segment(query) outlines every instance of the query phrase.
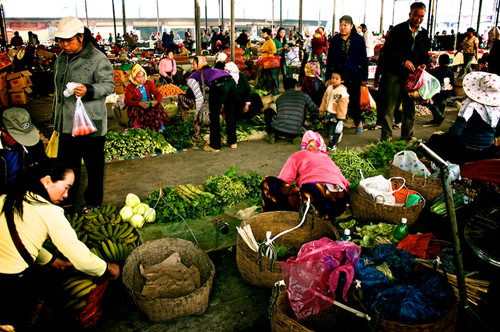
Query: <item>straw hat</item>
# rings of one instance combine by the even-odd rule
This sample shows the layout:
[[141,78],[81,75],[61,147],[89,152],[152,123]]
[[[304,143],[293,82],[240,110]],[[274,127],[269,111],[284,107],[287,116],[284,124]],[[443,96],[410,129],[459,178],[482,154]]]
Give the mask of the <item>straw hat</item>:
[[463,80],[463,87],[466,94],[469,98],[479,103],[489,106],[500,106],[500,76],[491,73],[481,72],[472,72],[465,76]]

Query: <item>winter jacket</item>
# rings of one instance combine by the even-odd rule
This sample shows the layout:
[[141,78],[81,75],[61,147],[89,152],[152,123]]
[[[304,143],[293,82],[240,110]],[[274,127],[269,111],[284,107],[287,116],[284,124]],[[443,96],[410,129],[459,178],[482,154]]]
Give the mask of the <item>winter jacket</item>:
[[391,31],[384,44],[384,56],[383,61],[384,73],[390,73],[405,79],[409,72],[404,66],[405,63],[408,59],[416,67],[422,64],[428,65],[429,61],[429,57],[428,52],[430,48],[430,40],[428,37],[427,31],[423,28],[419,31],[414,40],[409,24],[409,20],[395,26]]
[[[139,103],[142,99],[142,94],[135,84],[131,83],[132,84],[127,85],[125,89],[125,98],[124,102],[126,106],[134,107],[139,105]],[[144,84],[145,89],[149,100],[152,100],[151,96],[153,96],[156,101],[160,103],[162,99],[162,95],[159,91],[155,86],[153,82],[147,79]]]
[[94,48],[92,44],[88,43],[81,52],[75,55],[71,58],[66,52],[62,52],[56,61],[54,78],[55,84],[55,91],[53,103],[54,123],[54,129],[62,133],[71,134],[73,126],[73,118],[76,102],[76,98],[73,93],[70,97],[65,97],[63,93],[68,82],[75,82],[85,84],[87,91],[86,95],[82,99],[85,109],[98,130],[88,136],[105,136],[107,129],[107,111],[105,103],[106,96],[112,94],[114,89],[113,74],[113,69],[111,63],[103,53]]
[[365,42],[364,38],[353,30],[348,38],[350,39],[351,45],[346,55],[342,49],[342,45],[343,41],[340,34],[338,34],[331,38],[327,58],[326,70],[325,75],[326,79],[330,79],[334,68],[346,72],[346,82],[353,82],[368,81],[368,61],[367,59]]

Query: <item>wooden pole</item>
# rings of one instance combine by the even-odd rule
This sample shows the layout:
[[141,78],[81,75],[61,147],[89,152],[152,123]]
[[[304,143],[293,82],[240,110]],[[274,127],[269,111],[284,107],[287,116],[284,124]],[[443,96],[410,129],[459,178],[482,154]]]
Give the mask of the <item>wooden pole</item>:
[[85,7],[86,19],[87,27],[89,27],[88,13],[87,6],[87,0],[85,0]]
[[299,13],[298,30],[299,34],[302,34],[302,11],[303,1],[301,0],[299,0]]
[[234,11],[235,1],[233,0],[231,0],[231,29],[230,36],[231,40],[230,44],[231,56],[231,60],[234,64],[235,58],[235,26]]
[[207,0],[205,0],[205,30],[209,31],[208,30],[208,23],[207,8]]
[[200,21],[200,11],[199,0],[195,0],[195,35],[196,41],[195,39],[196,47],[196,53],[197,55],[201,55],[201,40]]
[[156,0],[157,14],[157,33],[161,32],[160,31],[159,18],[159,9],[158,0]]
[[283,25],[282,20],[282,0],[280,0],[280,27],[284,26]]
[[117,34],[116,22],[115,9],[115,5],[114,0],[112,0],[112,4],[113,18],[114,34],[114,38],[116,43],[117,42],[116,38]]
[[336,16],[336,0],[334,0],[333,3],[333,10],[332,27],[332,35],[336,34],[335,33]]
[[483,1],[481,0],[480,0],[479,4],[478,15],[477,22],[477,26],[476,31],[479,37],[480,30],[479,32],[480,27],[481,15]]
[[380,33],[383,33],[383,25],[384,9],[384,0],[381,0],[381,7],[380,24],[380,29],[379,27]]
[[455,49],[458,49],[458,45],[457,44],[458,40],[458,36],[460,27],[461,14],[462,4],[462,0],[460,0],[459,14],[458,15],[457,30],[455,36]]

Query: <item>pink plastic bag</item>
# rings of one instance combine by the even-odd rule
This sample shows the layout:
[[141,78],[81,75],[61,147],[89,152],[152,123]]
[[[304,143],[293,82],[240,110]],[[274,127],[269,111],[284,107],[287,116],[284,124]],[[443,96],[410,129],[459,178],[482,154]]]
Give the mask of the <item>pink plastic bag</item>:
[[347,301],[346,294],[352,282],[355,270],[358,264],[361,251],[360,247],[352,242],[346,241],[334,241],[326,237],[319,240],[309,242],[303,245],[296,257],[291,257],[285,262],[281,262],[282,276],[287,288],[288,297],[292,308],[297,318],[301,320],[319,312],[332,305],[335,299],[335,293],[341,272],[345,273],[346,277],[346,282],[343,291],[343,298]]

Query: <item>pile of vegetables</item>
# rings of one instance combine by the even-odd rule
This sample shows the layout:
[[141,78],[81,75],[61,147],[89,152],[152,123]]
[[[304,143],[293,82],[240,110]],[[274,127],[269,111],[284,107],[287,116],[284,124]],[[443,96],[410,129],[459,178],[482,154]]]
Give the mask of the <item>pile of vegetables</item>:
[[174,188],[166,186],[161,190],[162,198],[159,198],[160,194],[159,189],[152,192],[144,202],[152,207],[156,205],[156,219],[158,223],[164,223],[176,221],[180,221],[180,217],[191,219],[196,219],[208,215],[214,215],[220,213],[226,205],[231,205],[250,197],[254,198],[260,196],[260,190],[259,186],[263,177],[259,174],[253,173],[249,174],[245,173],[238,175],[237,168],[232,165],[224,175],[211,177],[207,182],[206,186],[196,186],[192,184],[182,185]]
[[358,244],[362,247],[369,248],[375,247],[374,241],[379,237],[385,238],[392,242],[395,241],[393,236],[394,230],[398,225],[383,223],[382,222],[374,225],[372,224],[360,227],[356,227],[354,234],[360,237],[362,239],[354,239],[353,241]]
[[178,150],[190,148],[196,145],[195,144],[193,139],[194,133],[194,129],[192,121],[184,121],[176,125],[166,126],[162,133],[165,138],[172,146]]
[[350,150],[336,150],[331,156],[332,159],[339,168],[346,179],[351,183],[356,183],[361,180],[361,172],[365,178],[371,177],[379,174],[373,166],[370,161],[366,160],[361,157],[359,152],[355,152],[353,148]]
[[185,93],[182,89],[177,86],[173,84],[166,84],[168,85],[164,85],[158,88],[159,92],[161,93],[163,97],[168,97],[173,95],[177,95],[183,93]]
[[[246,140],[252,135],[252,133],[264,130],[264,126],[256,126],[245,122],[241,122],[236,124],[236,131],[237,141],[241,141]],[[226,129],[226,125],[225,121],[221,120],[221,137],[223,140],[227,140]]]
[[136,195],[130,192],[126,197],[125,202],[125,206],[121,209],[119,213],[123,221],[128,221],[133,227],[137,228],[141,228],[145,222],[151,223],[156,220],[156,213],[155,209],[144,203],[141,203],[140,198]]
[[262,89],[253,89],[252,88],[251,93],[257,93],[260,97],[264,97],[270,94],[271,93],[267,91]]
[[133,129],[128,129],[122,134],[109,131],[106,136],[105,148],[105,160],[108,162],[114,159],[123,159],[131,157],[157,153],[164,153],[164,154],[176,152],[176,149],[168,143],[163,135],[150,129],[141,129],[131,128]]
[[360,156],[365,159],[369,161],[376,169],[387,167],[389,163],[393,160],[395,154],[401,151],[406,150],[410,150],[416,152],[418,156],[418,152],[415,146],[411,146],[407,147],[405,141],[399,141],[392,143],[388,140],[371,146],[364,151],[360,152]]

